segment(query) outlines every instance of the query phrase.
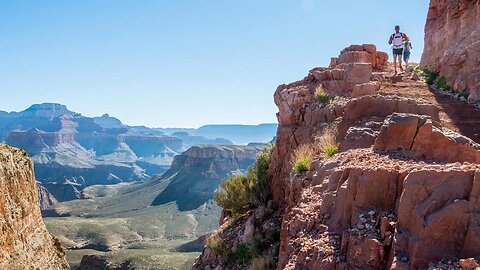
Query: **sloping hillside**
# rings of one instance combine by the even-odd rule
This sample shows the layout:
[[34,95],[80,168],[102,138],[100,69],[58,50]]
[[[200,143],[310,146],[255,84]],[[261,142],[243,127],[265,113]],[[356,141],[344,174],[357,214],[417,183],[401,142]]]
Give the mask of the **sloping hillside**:
[[[179,245],[197,238],[217,228],[221,210],[212,201],[214,189],[218,187],[220,180],[230,175],[245,172],[248,166],[253,164],[258,148],[246,146],[194,146],[175,158],[172,168],[162,175],[140,183],[124,183],[107,186],[92,186],[83,191],[87,199],[60,203],[48,210],[44,211],[45,221],[49,230],[69,249],[68,253],[71,263],[78,264],[81,256],[93,250],[97,253],[107,251],[104,255],[114,260],[127,260],[129,250],[137,246],[141,254],[131,256],[137,260],[146,253],[155,254],[151,249],[160,247],[172,249]],[[180,254],[167,250],[170,256],[183,256],[192,262],[194,254]],[[148,261],[153,265],[158,264],[158,260],[149,257]]]

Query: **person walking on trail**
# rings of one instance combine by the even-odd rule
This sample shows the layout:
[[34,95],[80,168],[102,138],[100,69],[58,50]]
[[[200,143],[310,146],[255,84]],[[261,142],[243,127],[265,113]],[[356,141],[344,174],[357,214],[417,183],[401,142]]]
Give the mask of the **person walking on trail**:
[[409,64],[410,52],[413,47],[410,41],[405,41],[404,46],[403,59],[405,63],[405,67],[408,68]]
[[389,40],[389,44],[393,44],[393,62],[394,66],[395,74],[397,74],[397,59],[398,57],[399,67],[402,73],[403,72],[402,61],[402,57],[404,46],[404,42],[409,40],[406,34],[400,32],[400,26],[396,25],[398,26],[395,26],[395,31],[396,32],[391,35]]

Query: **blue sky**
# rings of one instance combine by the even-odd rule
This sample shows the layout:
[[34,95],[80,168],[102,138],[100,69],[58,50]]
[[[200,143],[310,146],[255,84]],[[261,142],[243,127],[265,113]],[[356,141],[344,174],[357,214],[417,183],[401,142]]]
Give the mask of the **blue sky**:
[[407,0],[396,2],[381,0],[360,1],[356,0],[331,1],[317,0],[214,1],[210,0],[175,1],[159,0],[53,0],[43,1],[1,0],[0,8],[0,111],[23,110],[33,103],[50,102],[63,103],[73,110],[88,116],[100,115],[106,112],[128,124],[158,127],[197,127],[204,124],[237,123],[250,124],[275,122],[277,109],[273,102],[273,93],[279,84],[302,79],[312,67],[328,65],[330,57],[338,55],[339,51],[350,44],[375,43],[381,51],[390,51],[387,41],[395,24],[400,24],[413,43],[412,60],[419,60],[423,49],[423,32],[429,1]]

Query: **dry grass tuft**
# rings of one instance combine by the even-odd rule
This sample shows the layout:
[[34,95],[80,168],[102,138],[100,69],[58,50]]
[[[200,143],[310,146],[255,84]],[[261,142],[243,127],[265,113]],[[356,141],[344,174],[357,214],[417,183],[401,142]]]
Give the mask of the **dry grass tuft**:
[[318,153],[316,144],[312,143],[307,143],[309,144],[304,144],[297,148],[293,153],[290,160],[292,166],[294,170],[298,173],[300,173],[308,171],[315,155]]
[[332,156],[333,155],[338,151],[338,140],[337,142],[338,133],[337,129],[335,125],[331,125],[326,127],[321,131],[319,133],[315,140],[318,148],[320,152],[324,154],[327,158]]

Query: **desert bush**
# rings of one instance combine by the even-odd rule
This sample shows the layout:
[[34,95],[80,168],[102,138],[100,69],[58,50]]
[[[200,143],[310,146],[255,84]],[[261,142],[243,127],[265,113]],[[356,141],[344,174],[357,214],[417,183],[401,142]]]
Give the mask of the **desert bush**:
[[429,85],[433,85],[435,82],[438,76],[439,75],[433,72],[428,69],[424,69],[423,72],[423,73],[425,77],[425,82]]
[[329,95],[326,93],[321,85],[320,85],[316,87],[314,95],[315,95],[315,98],[319,103],[324,104],[329,101]]
[[233,217],[238,217],[246,214],[251,209],[262,205],[266,205],[269,197],[269,184],[268,169],[273,151],[273,145],[269,144],[257,155],[255,164],[248,169],[247,175],[238,175],[232,176],[222,181],[220,188],[215,191],[215,199],[218,205],[222,207],[227,215]]
[[338,143],[337,141],[338,133],[337,129],[333,124],[322,129],[317,136],[315,141],[318,146],[319,151],[324,154],[324,156],[328,158],[329,157],[333,156],[338,150]]
[[253,167],[249,168],[249,173],[248,175],[251,179],[251,184],[252,184],[249,196],[252,204],[257,207],[264,206],[267,204],[269,196],[270,186],[268,171],[272,156],[273,152],[274,146],[273,144],[268,144],[257,154],[255,163]]
[[448,87],[446,78],[443,76],[442,76],[436,80],[435,85],[437,88],[446,89]]
[[206,241],[205,246],[215,251],[219,254],[222,255],[226,254],[227,250],[227,246],[225,242],[218,234],[214,232],[211,236],[206,239]]
[[252,258],[250,251],[249,245],[243,243],[238,245],[235,251],[232,255],[233,257],[234,262],[237,264],[246,264],[250,262]]
[[234,175],[221,182],[220,188],[216,190],[215,195],[215,200],[218,205],[223,208],[228,216],[240,216],[246,213],[251,207],[249,197],[249,192],[251,185],[251,180],[248,176],[242,175]]
[[296,173],[301,173],[305,172],[309,170],[314,157],[317,153],[316,149],[316,145],[313,143],[307,143],[309,144],[304,144],[297,148],[293,153],[290,160],[291,164]]

